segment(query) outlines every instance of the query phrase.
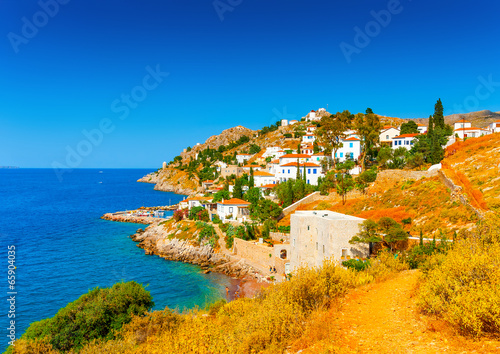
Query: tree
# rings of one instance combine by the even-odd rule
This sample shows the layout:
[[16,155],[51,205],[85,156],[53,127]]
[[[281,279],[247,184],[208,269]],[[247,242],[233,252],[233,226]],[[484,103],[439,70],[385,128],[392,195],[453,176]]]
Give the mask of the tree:
[[393,159],[394,157],[394,151],[391,147],[387,146],[382,146],[379,151],[377,156],[377,160],[380,166],[380,167],[385,168],[387,167],[387,163]]
[[386,247],[390,248],[391,252],[393,251],[393,247],[397,242],[407,240],[409,235],[403,229],[401,225],[391,218],[387,217],[382,217],[377,223],[369,219],[363,222],[360,227],[360,232],[349,240],[350,244],[361,243],[381,243]]
[[345,132],[352,127],[353,115],[348,111],[346,110],[342,112],[338,112],[334,115],[327,116],[323,116],[320,121],[321,127],[315,131],[316,136],[318,140],[325,148],[325,154],[329,154],[333,153],[333,167],[336,168],[336,156],[337,152],[343,145],[342,140],[346,137]]
[[373,110],[371,108],[367,108],[365,112],[367,114],[373,114]]
[[251,209],[257,206],[258,201],[261,199],[261,194],[259,188],[254,187],[252,188],[251,188],[245,193],[244,198],[247,201],[251,203],[250,209]]
[[242,186],[242,182],[239,178],[235,180],[235,184],[233,190],[233,198],[235,198],[242,199],[243,195]]
[[364,171],[365,169],[365,159],[367,152],[378,144],[381,125],[379,117],[373,113],[369,113],[365,115],[358,113],[354,120],[354,127],[361,141],[361,154],[359,160],[361,166],[361,170]]
[[418,125],[413,121],[408,121],[410,122],[403,123],[400,128],[401,128],[400,133],[401,135],[406,134],[417,134],[419,133],[418,129]]
[[255,144],[251,144],[249,150],[249,154],[253,155],[254,154],[259,153],[261,150],[260,146],[259,146]]
[[228,190],[224,189],[219,191],[214,194],[212,202],[214,203],[221,202],[224,198],[225,200],[230,199],[230,193]]
[[249,185],[248,183],[249,187],[249,188],[253,188],[255,184],[254,179],[254,172],[252,167],[250,167],[250,172]]
[[435,108],[433,117],[434,127],[444,129],[445,125],[443,111],[443,105],[441,99],[439,98],[435,105]]
[[338,164],[336,168],[337,174],[337,179],[336,177],[337,182],[336,184],[337,194],[341,196],[343,205],[344,203],[345,205],[347,193],[354,188],[354,181],[352,177],[348,172],[355,166],[354,161],[350,160],[346,160],[345,162]]
[[315,140],[313,143],[313,152],[314,154],[318,154],[320,151],[320,149],[317,141]]
[[297,164],[296,179],[297,180],[301,179],[300,166],[299,157],[297,160]]
[[282,208],[277,204],[267,199],[262,199],[258,201],[257,206],[253,211],[251,216],[261,222],[271,219],[275,220],[279,218],[282,213]]
[[301,154],[301,145],[302,144],[298,143],[297,148],[297,154]]

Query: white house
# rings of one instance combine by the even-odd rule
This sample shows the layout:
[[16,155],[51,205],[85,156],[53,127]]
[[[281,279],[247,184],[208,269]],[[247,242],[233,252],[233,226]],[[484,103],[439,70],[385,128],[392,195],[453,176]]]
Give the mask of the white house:
[[304,177],[304,168],[306,172],[306,184],[317,185],[319,177],[324,177],[321,166],[317,164],[309,162],[301,163],[299,167],[297,166],[297,162],[290,162],[279,166],[275,175],[277,182],[285,182],[291,179],[297,179],[297,168],[301,169],[300,170],[300,175],[302,179]]
[[305,143],[313,143],[316,139],[316,138],[315,134],[311,133],[309,133],[302,136],[302,142]]
[[185,199],[180,202],[179,203],[179,208],[182,209],[189,209],[189,210],[194,207],[204,206],[206,204],[211,202],[213,198],[214,197],[195,197],[191,198]]
[[274,184],[276,183],[276,179],[274,174],[268,172],[262,171],[258,171],[254,172],[254,181],[255,187],[259,187],[265,185]]
[[494,133],[500,133],[500,120],[497,120],[496,122],[490,123],[488,127],[491,132]]
[[356,136],[352,136],[342,140],[342,147],[338,149],[336,154],[334,157],[332,151],[332,158],[337,158],[341,162],[342,162],[349,158],[353,160],[358,158],[361,154],[361,142]]
[[332,162],[332,156],[330,155],[325,154],[324,152],[319,152],[321,153],[313,154],[309,160],[309,162],[315,163],[321,165],[321,162],[326,159]]
[[246,201],[237,198],[233,198],[228,200],[222,201],[217,203],[217,214],[220,219],[224,222],[228,220],[232,220],[242,222],[248,220],[250,214],[249,209],[250,203]]
[[313,144],[301,144],[301,151],[303,154],[312,155],[314,152],[314,148]]
[[400,147],[403,147],[409,151],[414,144],[414,140],[416,136],[421,134],[402,134],[404,135],[400,135],[393,138],[392,149],[396,149]]
[[417,127],[418,125],[418,130],[420,134],[425,134],[427,132],[428,128],[428,127],[422,124],[419,124],[418,122]]
[[289,125],[293,125],[299,122],[296,120],[290,120],[289,123]]
[[287,163],[300,161],[298,162],[302,163],[307,162],[311,156],[312,155],[302,154],[287,154],[280,157],[280,165],[286,164]]
[[313,125],[311,125],[307,127],[306,130],[307,134],[315,134],[313,133],[317,130],[317,126]]
[[242,167],[243,171],[248,174],[250,173],[250,169],[251,167],[254,172],[257,171],[264,169],[265,168],[259,165],[245,165],[243,166]]
[[325,210],[312,210],[302,211],[297,211],[291,215],[290,250],[290,262],[289,267],[292,272],[301,266],[316,267],[320,267],[325,259],[332,258],[336,261],[340,262],[352,258],[367,258],[370,253],[369,244],[350,244],[348,241],[360,231],[360,226],[364,219],[352,216]]
[[395,137],[400,135],[400,129],[395,127],[389,126],[384,126],[379,135],[380,143],[385,143],[392,144],[392,139]]
[[316,116],[316,112],[315,110],[311,110],[306,117],[306,121],[314,121],[319,120],[319,117]]
[[278,153],[278,151],[283,151],[281,147],[277,146],[272,146],[274,147],[267,147],[265,152],[264,152],[262,156],[263,158],[270,157],[276,157],[276,156]]
[[246,161],[250,160],[251,159],[253,155],[247,154],[237,154],[236,157],[238,163],[242,164]]
[[471,122],[469,121],[464,120],[466,119],[462,119],[454,123],[454,130],[455,130],[463,128],[470,128],[471,126]]
[[281,126],[288,126],[288,122],[289,123],[287,119],[282,119],[281,122]]
[[485,135],[491,134],[491,130],[474,127],[465,127],[463,128],[459,128],[454,130],[454,134],[459,135],[457,136],[461,139],[479,137]]

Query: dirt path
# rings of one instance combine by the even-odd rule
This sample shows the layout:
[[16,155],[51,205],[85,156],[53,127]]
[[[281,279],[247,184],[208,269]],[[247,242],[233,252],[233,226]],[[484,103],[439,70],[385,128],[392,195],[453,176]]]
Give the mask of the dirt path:
[[456,333],[442,321],[434,320],[427,316],[419,314],[416,304],[416,294],[415,289],[419,275],[418,271],[406,271],[385,282],[369,285],[356,290],[344,298],[338,309],[332,309],[325,324],[328,328],[329,336],[301,353],[309,353],[335,352],[346,353],[500,353],[500,341],[484,339],[477,341],[462,336]]

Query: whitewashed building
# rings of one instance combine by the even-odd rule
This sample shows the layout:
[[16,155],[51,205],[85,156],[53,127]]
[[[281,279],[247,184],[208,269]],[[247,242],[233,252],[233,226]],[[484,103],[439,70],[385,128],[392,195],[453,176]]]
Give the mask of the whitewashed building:
[[296,211],[291,215],[290,250],[290,261],[289,268],[292,272],[301,266],[314,267],[320,267],[325,259],[332,258],[336,261],[339,262],[353,258],[367,258],[370,254],[369,244],[350,244],[348,241],[360,231],[360,226],[365,219],[326,210],[314,210],[302,211]]
[[309,143],[313,144],[316,139],[316,138],[315,134],[309,133],[308,133],[302,136],[302,143]]
[[490,123],[488,127],[491,132],[494,133],[500,133],[500,120],[497,120],[496,122]]
[[301,163],[307,162],[310,159],[311,155],[305,154],[287,154],[280,157],[280,165],[281,165],[292,162],[297,162],[297,161]]
[[264,171],[257,171],[255,172],[254,173],[254,183],[255,187],[259,187],[264,185],[275,184],[277,180],[276,179],[274,174]]
[[231,199],[222,201],[217,203],[217,214],[220,219],[224,222],[231,220],[242,222],[248,220],[250,215],[249,209],[250,203],[246,201],[236,198]]
[[285,182],[291,179],[297,179],[297,168],[301,169],[300,170],[300,178],[303,178],[305,169],[306,175],[306,184],[317,185],[319,177],[324,177],[321,166],[315,163],[309,162],[300,163],[300,166],[298,166],[297,162],[290,162],[285,164],[280,165],[277,169],[275,177],[277,182]]
[[237,154],[236,157],[237,162],[241,164],[242,164],[246,163],[244,162],[249,160],[254,156],[250,154]]
[[427,132],[428,128],[428,127],[422,124],[417,124],[419,133],[421,134],[425,134]]
[[342,140],[342,147],[338,149],[335,156],[333,156],[334,152],[332,152],[332,158],[336,158],[341,162],[345,161],[346,159],[350,159],[354,160],[358,158],[361,154],[361,140],[354,136],[352,136]]
[[491,132],[489,129],[485,129],[474,127],[466,127],[462,128],[459,128],[454,130],[454,134],[458,135],[458,138],[462,139],[469,138],[473,138],[491,134]]
[[389,126],[385,126],[381,131],[379,137],[380,143],[385,143],[393,145],[392,144],[392,139],[395,137],[400,135],[400,129],[395,127]]
[[392,147],[394,150],[400,147],[403,147],[409,151],[414,144],[415,137],[421,134],[404,134],[395,137],[391,140],[393,140]]

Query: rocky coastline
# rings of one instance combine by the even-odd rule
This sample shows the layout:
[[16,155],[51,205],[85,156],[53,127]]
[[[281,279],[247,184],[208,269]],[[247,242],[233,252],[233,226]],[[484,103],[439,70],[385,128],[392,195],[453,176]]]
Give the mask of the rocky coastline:
[[266,281],[266,277],[257,270],[246,264],[244,260],[214,249],[209,244],[195,245],[189,240],[181,240],[176,238],[168,237],[168,234],[162,224],[156,223],[147,227],[145,230],[139,229],[136,234],[130,236],[133,241],[138,242],[138,247],[144,249],[146,255],[157,255],[167,260],[184,262],[200,266],[205,273],[214,272],[221,273],[233,277],[244,280],[254,279],[260,281]]
[[[154,188],[156,190],[167,192],[171,192],[182,195],[189,195],[195,193],[198,189],[196,184],[193,183],[193,181],[189,180],[187,174],[184,177],[184,173],[177,171],[172,171],[171,169],[161,170],[158,172],[153,172],[137,180],[137,182],[156,184]],[[181,176],[176,176],[178,174]]]

